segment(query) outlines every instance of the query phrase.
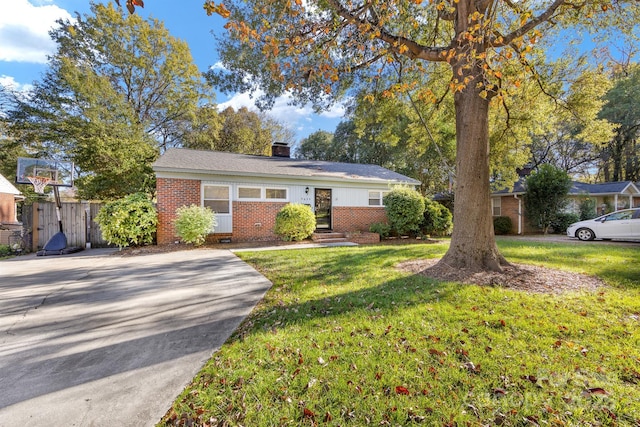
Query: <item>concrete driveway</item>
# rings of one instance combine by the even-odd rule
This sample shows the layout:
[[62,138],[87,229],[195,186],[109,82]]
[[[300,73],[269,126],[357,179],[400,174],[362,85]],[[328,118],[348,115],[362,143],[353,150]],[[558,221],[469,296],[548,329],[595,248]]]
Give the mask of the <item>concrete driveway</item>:
[[151,426],[156,424],[169,408],[173,401],[209,358],[224,342],[271,286],[269,281],[227,250],[196,250],[129,257],[121,257],[109,250],[93,249],[72,255],[39,257],[30,255],[0,262],[0,426]]

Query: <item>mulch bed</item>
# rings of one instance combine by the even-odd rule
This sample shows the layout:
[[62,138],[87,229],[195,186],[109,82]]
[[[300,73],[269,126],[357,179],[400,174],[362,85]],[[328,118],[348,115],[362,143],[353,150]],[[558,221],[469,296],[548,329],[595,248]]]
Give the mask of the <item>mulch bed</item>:
[[471,272],[464,269],[455,268],[442,264],[438,264],[439,259],[422,259],[403,262],[397,266],[400,270],[423,275],[433,279],[488,286],[497,286],[534,293],[558,294],[573,291],[595,292],[607,286],[602,280],[594,276],[537,266],[521,264],[512,264],[503,268],[503,272]]

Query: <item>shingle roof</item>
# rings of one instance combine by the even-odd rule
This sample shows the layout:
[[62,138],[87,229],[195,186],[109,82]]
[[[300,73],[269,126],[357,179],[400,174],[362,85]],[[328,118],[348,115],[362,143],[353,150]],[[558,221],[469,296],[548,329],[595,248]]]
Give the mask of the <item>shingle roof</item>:
[[265,177],[269,176],[278,177],[328,179],[333,179],[355,181],[373,181],[403,183],[418,185],[419,181],[376,165],[304,160],[279,157],[270,157],[211,151],[172,148],[166,151],[153,165],[154,172],[186,172],[219,175],[227,175]]
[[[636,192],[640,191],[640,187],[630,181],[615,182],[592,184],[573,181],[572,186],[569,191],[569,195],[579,195],[583,194],[598,195],[608,195],[621,194],[631,186],[635,193]],[[526,192],[525,183],[525,179],[521,178],[514,184],[513,189],[505,189],[492,193],[495,195],[506,194],[522,194]]]
[[10,194],[17,195],[22,195],[22,193],[10,182],[2,175],[0,173],[0,193]]

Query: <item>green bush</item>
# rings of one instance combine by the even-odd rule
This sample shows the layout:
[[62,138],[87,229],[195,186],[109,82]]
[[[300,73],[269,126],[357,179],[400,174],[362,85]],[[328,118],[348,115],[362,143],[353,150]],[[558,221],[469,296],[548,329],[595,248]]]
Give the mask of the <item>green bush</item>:
[[513,224],[511,218],[507,216],[497,216],[493,218],[494,232],[497,235],[503,235],[510,234],[513,229]]
[[196,246],[200,246],[205,242],[206,236],[214,231],[214,227],[218,225],[215,217],[215,213],[208,207],[203,207],[193,204],[190,206],[183,206],[177,209],[176,214],[177,216],[174,222],[177,234],[184,243],[191,243]]
[[428,235],[446,235],[450,234],[453,226],[453,217],[451,212],[447,207],[440,203],[427,198],[424,198],[425,206],[421,226],[421,230]]
[[291,203],[284,206],[277,214],[274,232],[277,235],[284,241],[296,241],[303,240],[312,235],[316,227],[316,219],[314,214],[308,205],[297,203]]
[[12,254],[12,251],[9,245],[0,245],[0,258],[8,256]]
[[569,225],[575,222],[580,221],[580,215],[573,213],[562,213],[557,215],[553,222],[552,220],[551,226],[553,230],[553,233],[557,234],[561,234],[565,233]]
[[389,237],[391,230],[391,226],[385,223],[375,223],[370,225],[369,230],[370,232],[374,233],[378,233],[381,239],[385,239],[385,238]]
[[110,244],[114,244],[121,248],[129,246],[139,246],[153,243],[157,225],[157,213],[153,204],[146,194],[142,193],[134,193],[120,199],[105,204],[100,210],[94,221],[100,226],[103,236]]
[[423,197],[415,190],[405,186],[397,186],[385,195],[383,199],[388,220],[391,227],[398,235],[405,235],[412,232],[418,232],[420,229],[420,225],[423,220],[423,215],[425,208],[425,202]]
[[586,220],[594,218],[597,216],[596,204],[596,200],[589,197],[587,197],[580,202],[579,207],[580,216],[579,219],[582,220]]

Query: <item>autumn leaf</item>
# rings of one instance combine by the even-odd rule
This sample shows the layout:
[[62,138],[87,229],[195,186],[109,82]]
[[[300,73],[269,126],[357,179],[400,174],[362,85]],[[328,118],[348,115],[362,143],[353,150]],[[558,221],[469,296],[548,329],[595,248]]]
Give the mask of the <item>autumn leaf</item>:
[[396,394],[403,395],[410,395],[410,393],[408,389],[402,386],[396,386],[395,389]]
[[608,394],[605,389],[599,388],[588,388],[590,389],[585,389],[582,393],[583,396],[586,397],[597,395],[602,395],[600,396],[608,395]]
[[305,418],[309,418],[312,419],[316,417],[315,413],[310,410],[309,409],[305,407],[303,411],[304,415]]
[[494,397],[499,398],[503,397],[507,394],[506,390],[499,388],[495,388],[494,390],[493,388],[493,393]]

